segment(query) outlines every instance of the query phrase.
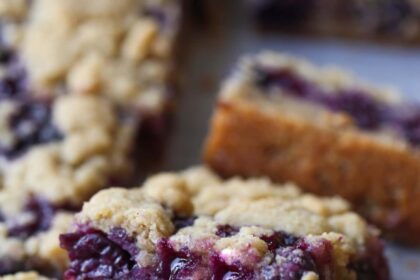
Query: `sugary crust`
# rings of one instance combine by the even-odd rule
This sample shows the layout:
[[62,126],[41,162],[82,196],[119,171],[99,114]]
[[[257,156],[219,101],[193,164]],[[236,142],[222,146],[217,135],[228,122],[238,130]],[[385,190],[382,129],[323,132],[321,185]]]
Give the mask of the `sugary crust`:
[[[149,179],[143,188],[129,190],[119,189],[110,189],[101,191],[85,204],[81,213],[76,216],[76,229],[87,225],[107,233],[116,228],[122,228],[131,236],[136,237],[136,245],[141,249],[137,261],[144,265],[153,262],[157,242],[163,238],[167,238],[173,248],[180,250],[186,247],[195,252],[205,255],[211,250],[217,250],[228,264],[240,259],[242,263],[252,265],[256,262],[263,262],[262,258],[268,251],[268,245],[260,237],[272,235],[275,231],[280,231],[307,239],[308,241],[329,240],[333,247],[337,275],[342,275],[342,279],[354,279],[353,272],[346,267],[350,259],[363,254],[365,243],[369,236],[376,236],[376,231],[372,230],[360,217],[349,211],[349,207],[343,200],[336,198],[319,198],[312,195],[304,195],[293,185],[274,185],[266,179],[256,179],[244,180],[236,178],[227,181],[223,181],[206,168],[194,168],[181,173],[166,173],[157,175]],[[193,225],[176,231],[173,222],[173,217],[193,214],[198,216]],[[217,235],[218,227],[226,224],[240,228],[239,233],[232,236],[222,237]],[[194,205],[194,214],[190,211]]]
[[[268,109],[251,100],[247,91],[253,92],[253,88],[248,85],[232,82],[225,88],[229,93],[224,92],[214,115],[204,155],[207,163],[221,174],[228,176],[239,174],[246,176],[268,176],[277,182],[294,181],[305,190],[323,195],[340,195],[354,203],[358,211],[396,237],[405,242],[419,243],[418,235],[420,228],[417,217],[420,210],[416,202],[418,197],[420,161],[418,151],[412,148],[400,139],[381,135],[377,133],[365,133],[352,126],[338,126],[332,121],[317,122],[314,114],[311,119],[304,115],[294,114],[291,106],[282,106],[280,110],[274,105]],[[239,86],[231,86],[235,83]]]
[[49,278],[44,277],[35,272],[22,272],[12,275],[8,275],[1,277],[0,278],[2,280],[48,280]]
[[132,0],[114,1],[93,0],[87,4],[81,0],[74,1],[62,0],[35,0],[30,4],[24,3],[30,1],[15,1],[1,0],[0,5],[0,14],[6,18],[5,33],[6,41],[14,45],[22,57],[29,74],[32,88],[40,94],[56,94],[63,83],[69,91],[97,95],[104,95],[121,104],[134,105],[148,109],[160,111],[166,102],[167,89],[166,84],[172,61],[171,56],[179,23],[179,2],[170,0],[150,0],[146,1]]

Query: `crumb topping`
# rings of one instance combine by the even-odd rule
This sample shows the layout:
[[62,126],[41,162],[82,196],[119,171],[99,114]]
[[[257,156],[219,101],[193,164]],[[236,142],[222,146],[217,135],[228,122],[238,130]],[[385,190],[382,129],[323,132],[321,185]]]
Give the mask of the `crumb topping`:
[[63,85],[71,92],[107,96],[117,103],[142,106],[151,110],[160,110],[166,98],[166,86],[171,60],[171,55],[178,26],[179,8],[177,2],[172,0],[149,0],[145,1],[133,0],[112,1],[108,0],[91,0],[88,4],[81,0],[72,1],[64,0],[35,0],[29,5],[24,0],[0,2],[0,14],[16,19],[5,25],[13,30],[13,39],[6,37],[19,51],[30,75],[30,80],[37,93],[50,95],[58,92]]
[[[339,198],[321,198],[303,193],[293,184],[275,185],[267,179],[247,179],[235,178],[224,181],[205,167],[191,169],[180,173],[164,173],[154,176],[147,180],[143,187],[129,190],[116,188],[101,191],[85,204],[82,211],[76,215],[75,238],[84,232],[94,234],[99,241],[108,238],[114,241],[115,230],[124,232],[124,236],[132,237],[138,250],[126,249],[141,267],[153,267],[161,262],[167,263],[170,258],[179,258],[180,265],[207,263],[217,266],[221,262],[226,269],[233,269],[239,265],[244,269],[252,271],[264,268],[285,269],[282,265],[299,261],[303,268],[308,270],[302,275],[303,279],[316,279],[327,272],[321,270],[331,265],[339,279],[356,279],[355,272],[349,267],[349,263],[365,254],[367,240],[372,236],[377,236],[377,232],[369,227],[364,220],[350,210],[349,205]],[[73,248],[73,234],[62,237],[67,250]],[[177,218],[184,217],[193,217],[190,222],[178,227]],[[322,269],[316,273],[310,270],[312,266]],[[119,240],[121,246],[130,241],[125,237],[124,241]],[[312,257],[321,263],[313,264]],[[102,235],[98,235],[94,230],[100,230]],[[77,260],[78,265],[82,263],[82,258]]]
[[160,203],[146,196],[141,189],[128,190],[115,188],[101,191],[94,196],[90,201],[84,204],[82,212],[76,216],[77,223],[91,225],[105,232],[109,231],[113,228],[124,228],[130,236],[136,236],[138,247],[148,252],[154,252],[155,245],[159,239],[170,236],[174,230],[174,226],[171,221],[171,215],[170,211],[165,209]]
[[109,103],[100,98],[89,96],[70,95],[58,99],[54,105],[54,121],[60,130],[64,133],[65,137],[60,141],[34,147],[22,157],[12,162],[4,176],[4,187],[13,191],[25,191],[38,194],[55,203],[69,202],[78,205],[108,182],[105,181],[114,174],[128,172],[128,153],[130,148],[133,131],[129,123],[125,126],[118,123],[117,114]]
[[[209,223],[226,224],[240,227],[255,226],[277,231],[282,231],[299,236],[314,235],[320,235],[326,232],[336,232],[346,236],[356,243],[363,240],[368,233],[367,224],[358,216],[350,212],[348,203],[338,198],[319,198],[312,195],[304,195],[292,183],[282,186],[273,184],[267,179],[253,179],[245,180],[236,178],[225,181],[208,179],[212,177],[218,178],[208,170],[199,168],[183,173],[168,173],[154,176],[146,182],[144,188],[129,190],[114,189],[102,191],[86,204],[77,219],[79,223],[92,223],[101,230],[109,231],[113,227],[122,227],[130,233],[138,232],[145,222],[148,226],[155,224],[165,227],[164,231],[151,234],[158,237],[170,236],[173,232],[173,226],[171,222],[172,213],[183,214],[190,214],[191,202],[194,206],[194,215],[214,217],[214,222]],[[202,174],[204,179],[201,186],[187,187],[192,177],[197,181]],[[204,222],[199,219],[195,223],[201,227]],[[192,230],[188,228],[179,231],[176,235],[181,235],[184,230]],[[187,191],[193,188],[195,196]],[[165,208],[173,209],[169,213]],[[144,215],[140,215],[141,211],[146,211]],[[209,184],[204,183],[207,179]]]

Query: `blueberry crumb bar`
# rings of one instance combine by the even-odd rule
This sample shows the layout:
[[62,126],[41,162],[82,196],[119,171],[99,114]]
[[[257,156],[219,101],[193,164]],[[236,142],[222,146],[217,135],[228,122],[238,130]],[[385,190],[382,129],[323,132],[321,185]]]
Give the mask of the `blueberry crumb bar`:
[[149,144],[163,143],[168,131],[168,118],[171,112],[174,54],[181,13],[181,1],[171,0],[0,0],[0,275],[21,271],[36,270],[47,276],[61,275],[67,264],[67,256],[58,245],[58,234],[67,230],[72,212],[80,210],[81,205],[100,189],[113,185],[127,186],[137,179],[142,159],[152,160],[142,152],[149,150]]
[[397,42],[419,42],[420,36],[420,2],[416,0],[373,0],[369,1],[357,0],[341,1],[343,0],[297,0],[293,1],[287,0],[248,0],[247,5],[250,13],[260,27],[267,29],[272,29],[290,31],[300,31],[316,33],[323,35],[341,35],[360,38],[387,40],[391,40]]
[[420,224],[418,218],[420,208],[418,203],[420,183],[420,155],[418,149],[420,143],[419,126],[420,106],[413,102],[405,101],[393,90],[371,86],[334,67],[319,68],[303,60],[280,54],[266,52],[244,58],[235,72],[224,84],[214,116],[205,151],[205,161],[224,176],[232,176],[238,174],[245,176],[269,176],[276,182],[294,181],[307,191],[322,195],[339,195],[353,203],[356,209],[370,221],[385,229],[387,233],[403,242],[419,243]]
[[[94,96],[74,95],[59,96],[51,102],[21,102],[13,100],[0,100],[0,112],[4,114],[2,120],[5,124],[0,131],[0,142],[3,148],[1,156],[2,186],[0,190],[0,275],[8,272],[35,267],[47,267],[51,265],[58,271],[64,269],[66,257],[58,258],[47,254],[61,253],[56,240],[59,233],[55,230],[53,224],[60,210],[72,211],[80,208],[83,202],[100,189],[111,184],[123,184],[132,172],[130,154],[133,138],[132,120],[121,117],[108,100]],[[42,246],[52,246],[38,253],[39,248],[34,248],[35,252],[29,252],[31,244],[37,246],[35,239],[39,236],[47,235],[52,239],[47,242],[40,240]],[[38,265],[40,257],[45,264]],[[64,232],[67,227],[60,227]]]
[[71,262],[64,279],[250,279],[298,279],[302,280],[329,279],[389,279],[387,265],[377,231],[356,214],[349,211],[348,203],[338,198],[323,198],[301,193],[293,184],[275,185],[266,179],[252,179],[244,180],[237,178],[224,181],[205,168],[194,168],[181,173],[165,173],[149,178],[142,188],[128,190],[116,188],[101,191],[85,204],[82,211],[76,215],[76,220],[70,233],[64,234],[60,237],[61,246],[68,251]]

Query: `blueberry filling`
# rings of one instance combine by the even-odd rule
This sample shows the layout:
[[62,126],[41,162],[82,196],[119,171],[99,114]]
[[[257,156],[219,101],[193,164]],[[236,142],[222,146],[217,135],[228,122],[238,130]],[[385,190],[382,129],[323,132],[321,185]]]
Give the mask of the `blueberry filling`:
[[2,275],[11,274],[19,271],[23,271],[24,269],[22,263],[14,261],[9,258],[1,258],[0,261],[0,276]]
[[126,233],[120,229],[114,229],[108,237],[104,232],[88,228],[82,229],[77,233],[65,234],[60,236],[60,245],[69,252],[70,264],[70,268],[65,272],[64,279],[136,279],[133,275],[142,275],[133,257],[137,251],[134,244],[134,240],[128,237]]
[[35,145],[47,143],[61,139],[62,135],[52,122],[51,107],[48,102],[38,101],[28,101],[24,102],[18,103],[16,111],[10,116],[9,123],[9,129],[13,132],[15,140],[11,146],[5,147],[4,145],[0,145],[0,153],[9,159],[14,159],[22,155],[33,146]]
[[27,73],[15,52],[6,46],[2,43],[0,37],[0,67],[3,73],[0,77],[0,99],[14,99],[18,98],[23,97],[27,94],[28,89],[27,80]]
[[282,246],[282,247],[293,246],[296,244],[299,239],[299,238],[289,234],[281,232],[275,232],[275,233],[269,236],[262,236],[261,239],[266,242],[269,250],[273,252],[278,248]]
[[56,210],[50,203],[43,199],[37,197],[33,197],[28,200],[25,206],[23,212],[19,215],[9,219],[5,219],[6,224],[9,236],[18,238],[25,239],[39,232],[48,230],[50,226]]
[[172,223],[174,224],[176,231],[176,232],[181,229],[189,226],[193,225],[194,222],[196,218],[195,216],[189,217],[183,217],[177,216],[172,219]]
[[219,225],[217,228],[216,235],[223,238],[228,237],[235,235],[239,232],[239,228],[231,226],[232,225]]
[[7,47],[2,43],[0,37],[0,67],[3,73],[0,77],[0,102],[7,100],[15,103],[17,107],[16,111],[10,116],[9,123],[9,128],[14,135],[14,140],[12,144],[5,145],[4,143],[0,144],[0,153],[9,159],[13,159],[25,153],[31,146],[61,139],[62,136],[52,122],[51,113],[51,104],[45,101],[29,100],[27,75],[25,70],[14,51]]
[[59,210],[74,212],[81,210],[71,205],[54,205],[41,197],[31,196],[27,201],[21,213],[12,217],[7,217],[0,214],[0,222],[6,223],[7,232],[8,236],[23,239],[28,238],[40,232],[47,231],[50,227],[55,214]]
[[420,145],[420,106],[407,104],[391,106],[377,101],[362,90],[342,90],[338,92],[332,93],[327,92],[313,83],[308,81],[287,69],[270,69],[259,67],[255,67],[255,79],[257,86],[261,88],[270,94],[272,88],[282,88],[284,93],[293,97],[317,104],[336,112],[342,112],[347,114],[352,117],[358,127],[364,130],[373,131],[386,127],[391,129],[398,133],[413,145]]
[[215,280],[232,279],[254,279],[252,270],[240,265],[228,265],[216,252],[210,252],[209,256],[201,256],[191,251],[187,248],[183,248],[178,251],[173,248],[167,239],[161,239],[157,246],[157,252],[160,260],[159,263],[159,279],[211,279]]
[[200,256],[196,255],[187,249],[179,251],[174,250],[167,239],[161,239],[157,245],[157,250],[160,261],[159,262],[158,274],[160,278],[165,279],[182,279],[192,277],[197,270],[198,270],[202,260]]
[[[260,237],[268,244],[268,251],[265,257],[263,266],[257,264],[251,266],[241,263],[242,259],[229,264],[224,259],[222,255],[210,248],[202,254],[192,251],[187,247],[175,249],[168,238],[161,238],[156,245],[156,264],[141,268],[134,258],[140,253],[136,246],[135,239],[131,237],[121,228],[113,228],[109,234],[87,227],[82,226],[77,233],[64,234],[60,236],[60,245],[68,251],[71,262],[69,268],[65,274],[65,279],[69,280],[90,279],[96,280],[109,279],[152,279],[159,280],[168,279],[175,280],[179,279],[246,280],[267,279],[300,280],[306,273],[313,272],[318,274],[321,280],[332,280],[335,273],[333,269],[333,248],[331,243],[324,239],[311,241],[281,232],[276,232],[271,235]],[[388,280],[387,264],[383,256],[383,247],[379,240],[375,239],[367,242],[366,254],[351,262],[349,266],[357,275],[358,279],[369,279]],[[228,225],[220,225],[217,230],[217,234],[221,237],[227,237],[234,236],[239,232],[239,228]]]
[[[305,243],[302,239],[279,232],[267,237],[261,237],[269,244],[268,263],[261,267],[249,267],[241,263],[241,259],[231,264],[226,263],[219,253],[211,249],[203,255],[192,251],[186,247],[176,250],[166,238],[161,239],[157,244],[156,249],[157,262],[154,266],[140,267],[134,259],[139,252],[136,248],[134,239],[128,236],[123,229],[112,229],[109,235],[91,228],[80,228],[77,233],[64,234],[60,236],[61,246],[68,251],[71,262],[70,266],[65,275],[65,279],[212,279],[216,280],[231,279],[284,279],[289,280],[300,279],[306,272],[313,271],[321,275],[331,267],[331,245],[327,240],[314,245]],[[218,233],[222,236],[232,236],[239,232],[237,228],[227,225],[219,226]],[[285,261],[279,262],[275,260],[281,258]],[[132,278],[140,275],[145,278]],[[326,275],[323,279],[329,279]]]

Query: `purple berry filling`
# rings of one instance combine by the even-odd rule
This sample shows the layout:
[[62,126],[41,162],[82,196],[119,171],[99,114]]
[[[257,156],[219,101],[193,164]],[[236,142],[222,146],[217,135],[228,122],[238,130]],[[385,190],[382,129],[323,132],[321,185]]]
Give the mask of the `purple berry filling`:
[[0,153],[9,159],[13,159],[25,153],[31,146],[49,142],[60,139],[62,137],[60,133],[52,123],[51,116],[51,110],[49,102],[32,100],[29,99],[28,88],[27,75],[25,70],[14,51],[7,47],[2,43],[0,37],[0,67],[5,74],[0,77],[0,102],[6,100],[15,102],[18,107],[15,113],[10,117],[9,124],[10,128],[13,132],[16,140],[11,147],[0,146]]
[[[91,228],[81,227],[77,233],[64,234],[60,236],[61,246],[69,252],[71,262],[70,267],[65,274],[65,279],[69,280],[90,279],[96,280],[103,279],[151,279],[160,280],[167,279],[180,280],[184,279],[243,280],[271,279],[298,280],[307,273],[312,271],[320,275],[320,280],[331,280],[334,274],[333,267],[333,248],[329,241],[322,239],[312,242],[281,232],[277,232],[272,235],[261,237],[268,244],[269,252],[265,258],[266,265],[251,267],[246,266],[239,260],[231,264],[227,264],[221,255],[211,249],[203,255],[192,251],[186,247],[176,250],[166,238],[161,239],[157,244],[156,251],[157,262],[155,266],[140,267],[134,259],[139,252],[135,244],[135,239],[129,236],[123,229],[115,228],[108,234]],[[349,267],[355,271],[359,279],[371,279],[388,280],[387,264],[383,256],[383,248],[379,240],[375,242],[369,242],[367,252],[365,256],[351,263]],[[222,225],[217,229],[218,235],[222,237],[235,235],[240,230],[229,225]],[[280,257],[283,262],[277,262]]]
[[33,146],[59,140],[62,138],[62,134],[58,130],[52,122],[51,107],[48,102],[38,101],[28,101],[24,102],[20,102],[17,111],[9,118],[9,125],[14,134],[16,140],[12,147],[0,147],[0,152],[8,158],[13,159],[22,155]]
[[5,46],[0,37],[0,67],[4,73],[0,79],[0,99],[14,99],[22,97],[26,95],[28,90],[27,79],[27,75],[26,71],[23,66],[18,57],[13,50],[6,46]]
[[177,231],[183,228],[193,225],[194,222],[196,218],[195,216],[189,217],[183,217],[177,216],[173,218],[172,221],[175,226],[176,231]]
[[44,199],[39,197],[34,196],[29,198],[23,210],[19,215],[11,217],[6,217],[0,214],[0,221],[5,223],[8,231],[8,236],[23,239],[28,238],[40,232],[47,231],[50,227],[55,214],[59,210],[64,210],[73,212],[79,210],[73,206],[63,205],[56,206]]
[[179,251],[175,250],[167,239],[162,239],[157,246],[157,250],[159,258],[159,279],[172,279],[176,280],[189,279],[212,279],[216,280],[231,279],[254,279],[252,270],[240,265],[227,265],[217,253],[211,251],[209,256],[201,256],[191,251],[187,248],[184,248]]
[[39,232],[48,230],[51,224],[55,212],[55,208],[50,203],[43,199],[36,197],[32,197],[27,203],[24,208],[24,211],[19,215],[9,219],[5,219],[8,231],[9,236],[18,238],[25,239]]
[[11,274],[19,271],[23,271],[24,269],[24,268],[23,264],[15,261],[8,258],[4,258],[0,259],[0,276],[2,275]]
[[146,270],[142,272],[133,258],[137,253],[134,240],[128,236],[123,229],[113,229],[109,235],[97,230],[86,228],[88,229],[81,229],[78,233],[64,234],[60,236],[60,245],[69,252],[70,262],[70,268],[65,272],[64,279],[145,279],[143,278],[135,278],[134,275],[141,275],[148,272]]
[[231,226],[232,225],[219,225],[217,228],[216,235],[223,238],[232,236],[236,235],[239,231],[239,228]]
[[[216,280],[231,279],[274,279],[299,280],[306,272],[313,271],[326,276],[322,279],[329,279],[327,275],[332,263],[332,246],[327,240],[314,244],[308,244],[302,239],[282,233],[276,233],[272,236],[263,237],[269,244],[270,255],[266,256],[269,260],[268,265],[251,267],[242,264],[240,260],[231,264],[226,263],[221,255],[211,249],[203,255],[192,251],[186,247],[179,250],[175,250],[168,239],[164,238],[159,241],[156,248],[157,254],[157,264],[152,267],[139,267],[135,260],[135,256],[139,253],[135,246],[135,240],[128,236],[123,229],[114,229],[108,234],[89,228],[81,229],[75,233],[61,235],[60,240],[61,246],[68,251],[71,262],[70,267],[65,275],[65,279],[175,279],[212,279]],[[232,236],[239,232],[237,228],[227,225],[219,226],[217,231],[220,236]],[[276,262],[278,256],[285,260],[280,263]],[[132,278],[140,275],[145,278]]]
[[326,92],[315,84],[304,79],[286,69],[265,69],[261,67],[255,67],[256,83],[259,87],[265,90],[272,88],[281,88],[285,90],[284,93],[299,99],[318,104],[333,111],[339,112],[343,112],[351,116],[360,129],[374,131],[383,126],[387,126],[397,132],[410,143],[415,146],[420,145],[420,106],[407,104],[391,106],[377,101],[361,90],[356,89],[337,92],[333,94]]

